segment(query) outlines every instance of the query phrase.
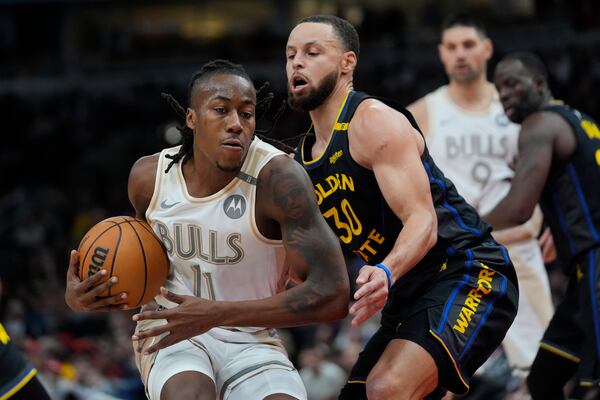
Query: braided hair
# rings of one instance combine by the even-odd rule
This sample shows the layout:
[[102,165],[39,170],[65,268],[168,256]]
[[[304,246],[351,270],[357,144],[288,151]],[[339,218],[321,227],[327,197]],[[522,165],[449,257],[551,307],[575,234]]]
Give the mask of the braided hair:
[[[181,146],[177,154],[165,156],[171,160],[165,171],[166,174],[174,164],[181,161],[184,163],[192,156],[194,135],[192,129],[187,126],[186,122],[186,111],[172,95],[167,93],[161,93],[162,96],[176,113],[178,117],[182,120],[183,124],[177,127],[182,136]],[[233,63],[227,60],[217,59],[204,64],[199,71],[194,74],[191,79],[188,86],[188,101],[191,105],[194,88],[200,83],[204,81],[209,77],[218,74],[227,74],[236,75],[252,82],[249,76],[241,65]],[[274,96],[273,92],[269,92],[270,82],[265,82],[256,92],[256,105],[255,109],[256,121],[265,116],[270,107]],[[281,141],[264,136],[272,131],[275,125],[285,110],[285,100],[271,119],[271,125],[268,129],[262,130],[255,130],[256,134],[262,139],[273,144],[281,150],[289,153],[295,150]]]

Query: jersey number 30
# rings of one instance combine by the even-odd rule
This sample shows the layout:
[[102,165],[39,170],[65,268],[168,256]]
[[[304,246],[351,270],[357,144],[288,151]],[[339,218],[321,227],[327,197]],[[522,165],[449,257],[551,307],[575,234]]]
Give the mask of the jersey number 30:
[[344,243],[348,244],[352,241],[353,237],[362,234],[362,225],[354,212],[347,199],[343,199],[340,204],[340,209],[343,215],[345,222],[340,219],[340,214],[337,208],[333,207],[323,213],[323,215],[326,219],[333,218],[334,224],[338,231],[338,236]]

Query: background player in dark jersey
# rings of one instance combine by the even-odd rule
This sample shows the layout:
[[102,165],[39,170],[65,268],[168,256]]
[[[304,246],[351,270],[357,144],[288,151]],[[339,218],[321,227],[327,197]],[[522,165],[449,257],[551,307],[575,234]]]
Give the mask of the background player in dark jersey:
[[515,274],[505,249],[494,241],[489,233],[490,227],[481,221],[476,211],[458,195],[452,183],[445,179],[428,154],[424,140],[410,114],[400,107],[396,110],[365,94],[353,90],[352,78],[359,54],[359,40],[355,29],[345,20],[332,16],[313,16],[303,20],[291,31],[286,49],[289,92],[288,101],[294,109],[309,111],[315,133],[304,138],[295,157],[310,174],[321,211],[344,245],[368,263],[361,268],[357,281],[359,288],[354,295],[356,302],[351,308],[354,325],[360,324],[385,305],[382,315],[382,325],[360,355],[341,394],[342,399],[407,399],[440,398],[446,389],[456,393],[466,393],[470,376],[500,344],[515,315],[518,296]]
[[560,262],[570,277],[569,286],[563,302],[559,305],[542,341],[528,379],[528,385],[534,399],[564,399],[563,386],[576,371],[577,385],[569,398],[582,398],[590,388],[597,390],[600,376],[600,320],[598,287],[600,271],[600,132],[597,123],[588,116],[554,99],[548,87],[545,65],[531,53],[514,53],[506,56],[496,67],[494,80],[507,115],[513,122],[522,123],[519,140],[519,160],[509,193],[484,219],[498,229],[520,224],[531,216],[535,205],[539,200],[554,237]]
[[[50,400],[49,396],[37,377],[37,371],[18,351],[1,323],[0,324],[0,399],[23,400]],[[0,296],[2,292],[2,284],[0,280]]]

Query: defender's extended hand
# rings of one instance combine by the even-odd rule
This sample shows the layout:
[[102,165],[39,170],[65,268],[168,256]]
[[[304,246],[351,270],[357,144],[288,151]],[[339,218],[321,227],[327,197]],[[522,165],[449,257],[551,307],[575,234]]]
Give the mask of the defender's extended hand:
[[136,314],[131,318],[135,321],[163,319],[167,321],[166,324],[154,327],[137,333],[132,336],[132,340],[140,340],[168,333],[163,338],[145,351],[144,354],[150,354],[154,352],[203,333],[214,327],[218,324],[216,316],[220,313],[214,311],[215,302],[193,296],[179,295],[169,292],[166,288],[161,287],[161,295],[170,301],[178,304],[176,307],[157,311],[147,311]]
[[354,328],[367,320],[384,306],[387,300],[388,292],[388,279],[386,273],[380,268],[369,265],[366,265],[361,268],[356,283],[360,286],[354,295],[355,302],[350,309],[350,314],[353,314],[352,325]]
[[78,276],[79,262],[79,254],[75,249],[70,252],[69,265],[67,272],[66,280],[65,301],[70,308],[75,311],[80,311],[93,312],[119,310],[126,308],[123,303],[127,296],[126,292],[122,292],[110,297],[98,297],[103,293],[107,293],[109,288],[118,282],[118,277],[112,277],[106,281],[102,282],[108,272],[103,269],[82,281]]

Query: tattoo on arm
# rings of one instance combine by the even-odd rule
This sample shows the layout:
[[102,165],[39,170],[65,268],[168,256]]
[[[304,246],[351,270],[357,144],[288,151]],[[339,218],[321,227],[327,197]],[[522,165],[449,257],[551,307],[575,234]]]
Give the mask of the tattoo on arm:
[[295,267],[308,272],[305,282],[289,292],[284,303],[289,312],[294,314],[315,312],[332,301],[332,297],[339,296],[340,287],[346,288],[348,279],[343,256],[337,238],[329,228],[322,217],[316,203],[316,199],[312,197],[312,183],[296,171],[279,168],[274,168],[269,177],[271,194],[275,206],[282,215],[281,227],[283,239],[289,259]]

